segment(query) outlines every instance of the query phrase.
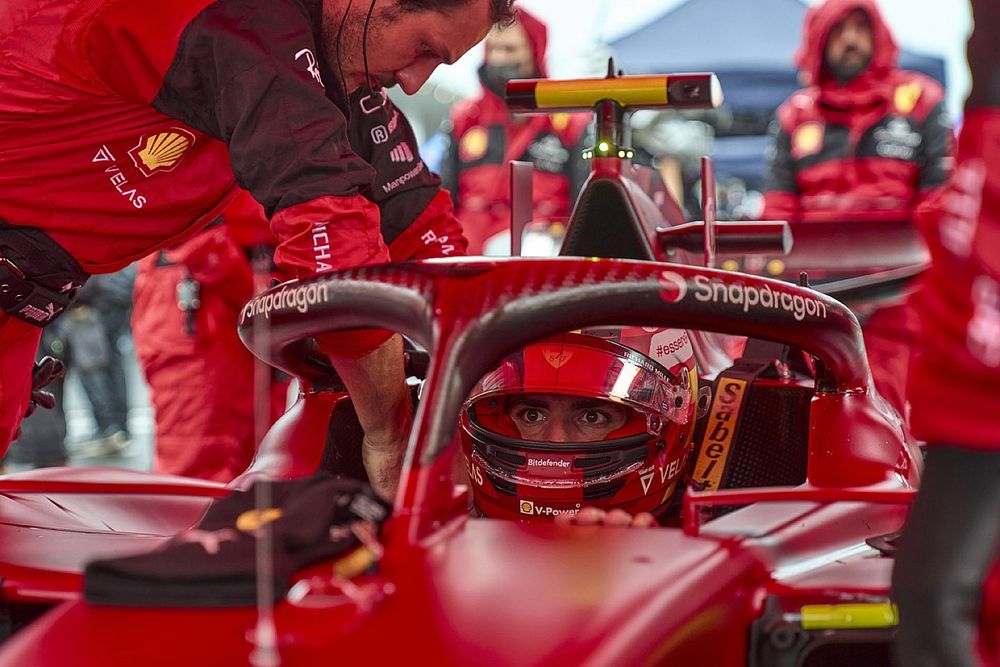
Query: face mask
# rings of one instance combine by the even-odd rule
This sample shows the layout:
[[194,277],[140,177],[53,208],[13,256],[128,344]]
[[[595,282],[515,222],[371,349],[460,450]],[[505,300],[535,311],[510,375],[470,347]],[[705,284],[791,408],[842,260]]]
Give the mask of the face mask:
[[479,77],[484,88],[503,98],[507,82],[513,79],[524,78],[521,72],[521,67],[516,64],[492,65],[484,64],[479,69]]

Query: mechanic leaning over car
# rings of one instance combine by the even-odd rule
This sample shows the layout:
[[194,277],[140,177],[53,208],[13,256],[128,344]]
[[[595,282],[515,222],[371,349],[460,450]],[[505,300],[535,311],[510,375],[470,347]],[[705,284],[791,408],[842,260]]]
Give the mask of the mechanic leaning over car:
[[[439,64],[456,60],[497,24],[511,19],[511,0],[182,0],[160,3],[119,0],[7,0],[0,10],[0,154],[0,307],[7,314],[0,319],[0,454],[4,451],[31,401],[31,369],[41,329],[63,311],[89,274],[114,271],[147,254],[188,237],[217,218],[242,187],[263,205],[278,241],[275,262],[295,278],[352,266],[461,252],[465,245],[447,193],[414,153],[412,161],[392,161],[393,150],[414,141],[405,119],[386,98],[382,88],[399,83],[405,93],[414,94]],[[365,433],[364,457],[374,488],[385,497],[393,496],[412,410],[403,377],[401,339],[386,332],[368,331],[329,336],[321,341],[349,390]]]
[[517,9],[517,23],[492,32],[485,40],[484,61],[478,72],[483,89],[480,95],[455,105],[450,113],[451,131],[449,148],[442,165],[442,177],[456,204],[456,212],[468,240],[470,254],[495,253],[494,249],[485,247],[490,239],[508,230],[510,222],[509,160],[521,160],[534,164],[532,221],[565,222],[569,218],[575,198],[587,174],[587,168],[582,158],[584,136],[590,121],[590,114],[512,115],[504,100],[506,82],[514,78],[548,77],[545,62],[547,29],[544,23],[522,9]]
[[[809,86],[796,92],[778,108],[775,143],[765,189],[764,219],[781,219],[796,223],[844,221],[875,225],[881,220],[911,220],[917,208],[936,206],[951,166],[952,135],[941,85],[924,75],[897,68],[898,47],[874,0],[828,0],[807,10],[802,42],[796,57],[800,73]],[[906,303],[879,308],[864,324],[865,343],[877,390],[903,415],[910,344],[916,321]]]
[[[997,626],[1000,552],[1000,280],[1000,92],[1000,4],[994,0],[972,0],[974,26],[967,52],[973,82],[958,143],[957,164],[944,199],[944,211],[917,218],[934,260],[912,302],[921,324],[910,382],[913,432],[928,443],[924,477],[901,540],[893,574],[893,597],[899,606],[900,626],[897,635],[899,665],[919,667],[965,667],[1000,664],[1000,630]],[[984,583],[992,570],[991,614],[984,614]],[[987,632],[977,630],[986,617],[992,620]]]

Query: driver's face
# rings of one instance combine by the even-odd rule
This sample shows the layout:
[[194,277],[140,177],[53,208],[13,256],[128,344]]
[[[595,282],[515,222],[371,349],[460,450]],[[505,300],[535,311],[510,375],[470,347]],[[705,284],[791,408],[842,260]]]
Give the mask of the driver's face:
[[[403,11],[394,0],[384,0],[377,4],[369,26],[367,45],[368,74],[387,88],[398,83],[406,94],[415,94],[439,65],[452,63],[484,38],[492,26],[489,0],[471,0],[451,8],[414,11]],[[347,17],[340,45],[341,64],[348,89],[353,91],[366,83],[362,43],[368,2],[354,2]],[[324,31],[325,49],[329,58],[335,59],[337,52],[337,35],[345,4],[336,0],[324,0]],[[339,71],[334,60],[330,63],[333,73]]]
[[629,415],[629,408],[603,400],[551,394],[526,394],[509,399],[506,412],[516,426],[522,439],[541,442],[592,442],[605,439],[607,435],[625,425]]

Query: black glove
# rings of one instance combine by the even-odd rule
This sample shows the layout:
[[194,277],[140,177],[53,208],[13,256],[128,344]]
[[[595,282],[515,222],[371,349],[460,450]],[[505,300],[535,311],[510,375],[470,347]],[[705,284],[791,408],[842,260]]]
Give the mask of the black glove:
[[[35,412],[37,408],[51,409],[55,407],[56,402],[55,397],[51,392],[45,391],[41,388],[48,386],[53,380],[65,377],[67,370],[63,361],[50,356],[45,356],[34,364],[32,372],[31,395],[24,415],[25,419]],[[19,425],[13,439],[18,439],[22,433]]]
[[55,398],[53,394],[42,389],[50,384],[54,380],[66,377],[67,369],[63,361],[50,356],[45,356],[34,364],[32,372],[32,380],[31,399],[25,417],[33,413],[38,406],[51,410],[55,405]]
[[271,482],[271,506],[262,514],[255,509],[255,490],[237,491],[213,503],[194,529],[183,532],[152,553],[91,562],[86,567],[84,578],[84,597],[91,604],[126,606],[207,607],[252,606],[256,601],[257,568],[255,532],[263,516],[272,522],[273,593],[280,598],[287,592],[295,571],[314,563],[344,556],[363,544],[361,537],[365,529],[377,530],[390,513],[391,507],[379,499],[367,485],[355,480],[336,479],[323,471],[305,479]]

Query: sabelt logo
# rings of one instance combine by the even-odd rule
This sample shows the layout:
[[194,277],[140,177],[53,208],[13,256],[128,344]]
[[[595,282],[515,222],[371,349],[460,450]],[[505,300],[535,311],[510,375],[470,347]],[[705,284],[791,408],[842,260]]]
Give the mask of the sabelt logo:
[[574,508],[555,508],[547,506],[536,505],[535,501],[527,500],[519,500],[519,505],[520,513],[525,515],[542,516],[549,516],[553,517],[562,514],[576,515],[581,510],[581,506],[578,502]]
[[529,458],[527,462],[529,467],[549,467],[568,468],[570,464],[570,461],[549,459],[535,459]]
[[694,480],[702,485],[705,490],[714,490],[719,488],[732,444],[745,391],[748,383],[743,379],[724,377],[719,382],[710,412],[700,452],[695,465]]
[[699,275],[692,278],[695,288],[693,294],[695,299],[701,302],[723,303],[741,306],[744,313],[761,308],[785,311],[792,314],[796,320],[801,321],[808,317],[827,318],[827,305],[815,298],[798,295],[772,289],[769,285],[758,286],[726,283],[720,280]]
[[283,287],[280,291],[254,298],[244,308],[242,316],[244,321],[258,315],[264,315],[268,320],[272,311],[280,309],[294,309],[301,313],[306,313],[311,305],[328,301],[328,286],[327,284],[293,287]]

